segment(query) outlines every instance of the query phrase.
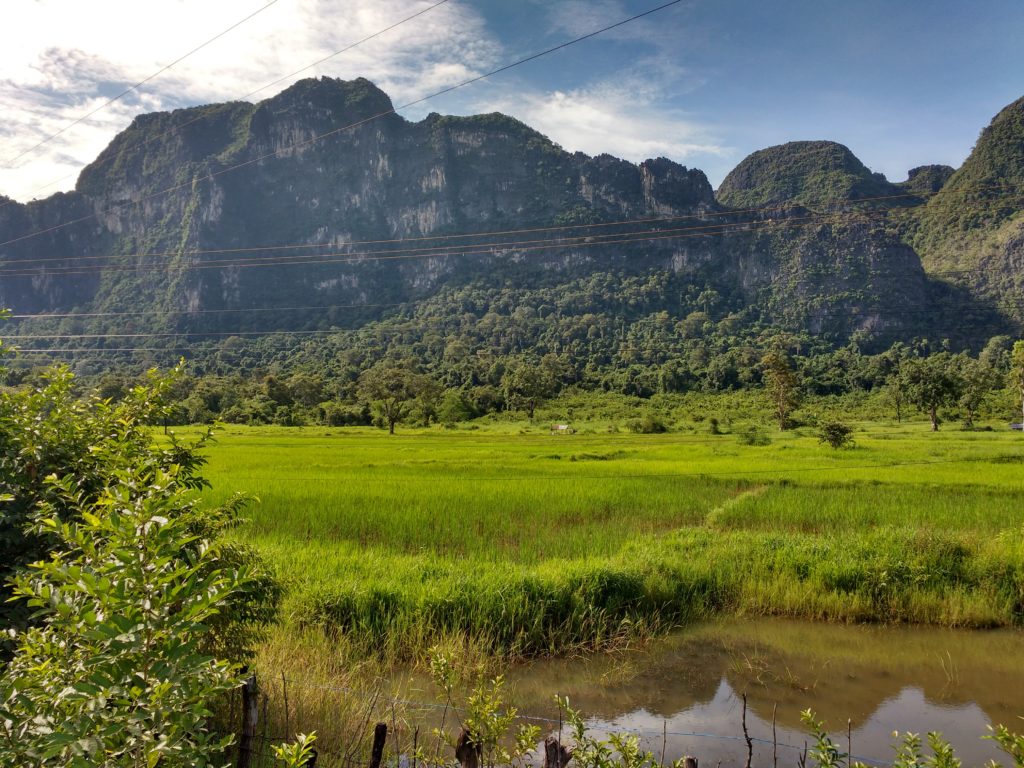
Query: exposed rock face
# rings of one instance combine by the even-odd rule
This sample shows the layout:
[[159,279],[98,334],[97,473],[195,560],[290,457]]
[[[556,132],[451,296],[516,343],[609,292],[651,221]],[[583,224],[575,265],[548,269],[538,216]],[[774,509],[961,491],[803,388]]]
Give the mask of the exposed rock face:
[[[433,114],[414,124],[393,113],[390,99],[367,80],[342,81],[308,79],[257,105],[231,103],[140,116],[81,174],[76,191],[38,202],[0,206],[0,303],[21,312],[154,310],[160,317],[146,329],[220,333],[229,328],[219,310],[333,306],[324,311],[279,311],[232,315],[230,330],[360,325],[379,316],[392,304],[424,300],[444,287],[479,282],[551,285],[599,272],[618,275],[666,273],[677,283],[715,287],[733,308],[756,305],[763,320],[835,335],[837,341],[860,329],[886,339],[921,331],[899,311],[908,304],[927,305],[935,294],[914,252],[873,218],[828,221],[801,207],[786,211],[731,213],[723,204],[741,207],[787,202],[809,206],[902,191],[869,171],[843,146],[827,142],[797,142],[755,153],[736,168],[715,196],[704,174],[661,157],[635,165],[612,157],[568,153],[531,128],[502,114],[455,117]],[[580,228],[664,216],[664,222]]]

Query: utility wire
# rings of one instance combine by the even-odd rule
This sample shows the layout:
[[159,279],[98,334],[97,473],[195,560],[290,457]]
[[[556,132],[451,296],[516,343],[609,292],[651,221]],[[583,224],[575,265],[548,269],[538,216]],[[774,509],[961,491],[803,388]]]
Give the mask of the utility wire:
[[[189,265],[189,269],[209,269],[223,266],[240,267],[268,265],[334,263],[354,260],[365,261],[382,258],[395,254],[413,254],[404,258],[452,255],[479,252],[480,248],[514,249],[522,245],[542,243],[555,247],[576,241],[611,237],[638,238],[648,234],[657,235],[704,230],[711,234],[762,228],[792,226],[797,222],[861,221],[881,218],[890,213],[907,209],[902,207],[860,209],[830,212],[809,212],[803,216],[791,216],[783,219],[761,218],[725,222],[700,226],[669,229],[660,228],[607,234],[583,234],[566,237],[484,243],[454,244],[402,249],[375,249],[360,251],[343,250],[328,253],[289,255],[274,254],[271,258],[249,257],[244,260],[232,259],[208,259]],[[105,269],[109,271],[148,271],[181,268],[181,264],[80,264],[81,261],[144,258],[155,256],[181,256],[180,252],[153,252],[114,256],[53,257],[9,261],[0,267],[0,276],[33,276],[41,273],[32,266],[46,262],[76,262],[47,271],[49,275],[86,274]],[[715,212],[591,224],[527,228],[478,233],[465,233],[421,237],[355,241],[344,243],[346,247],[357,245],[398,244],[469,238],[596,228],[687,219],[705,220],[714,216],[728,216],[744,213],[760,214],[784,209],[777,207],[765,207],[739,211]],[[332,243],[292,244],[246,248],[187,250],[183,255],[259,252],[327,247]],[[979,269],[928,272],[929,276],[936,275],[974,273]],[[1024,196],[1010,196],[1014,200],[1022,200]],[[854,202],[887,198],[865,198]]]
[[407,103],[381,112],[344,126],[339,127],[209,174],[144,195],[135,201],[115,206],[20,236],[0,243],[0,248],[93,219],[105,214],[118,212],[129,206],[136,206],[150,199],[205,181],[211,181],[225,174],[293,151],[388,115],[397,115],[398,111],[414,106],[563,49],[678,4],[684,0],[672,0],[663,4],[573,39],[533,54]]
[[[333,253],[265,258],[206,260],[185,266],[173,264],[158,264],[144,265],[116,264],[102,267],[104,272],[125,272],[144,273],[159,272],[171,269],[214,269],[343,263],[494,254],[500,251],[529,251],[539,249],[566,248],[615,243],[643,242],[670,238],[678,233],[703,232],[700,236],[789,225],[794,226],[800,222],[813,222],[827,220],[821,215],[814,214],[776,222],[748,221],[672,229],[647,230],[633,233],[617,233],[515,241],[506,241],[401,249],[358,251],[337,251]],[[72,266],[47,270],[46,274],[52,276],[98,273],[98,268],[87,266],[80,268]],[[0,276],[35,276],[37,271],[15,267],[8,269],[0,269]],[[602,242],[588,242],[599,238]]]
[[[176,349],[203,351],[228,351],[222,347],[211,350],[196,346],[207,340],[236,337],[282,337],[363,335],[379,340],[389,337],[436,332],[444,332],[449,336],[478,335],[472,329],[452,328],[441,325],[433,327],[419,323],[403,328],[371,328],[367,327],[300,330],[260,330],[139,332],[135,333],[40,334],[10,335],[4,337],[5,342],[53,340],[58,341],[132,338],[139,339],[186,339],[190,337],[200,337],[190,346],[114,348],[103,347],[33,348],[21,348],[20,352],[69,353],[127,351],[166,351]],[[584,348],[593,354],[616,356],[632,353],[659,358],[671,354],[673,350],[657,346],[664,343],[676,344],[688,340],[675,337],[651,337],[649,345],[632,343],[627,345],[617,344],[613,338],[605,345],[585,345]],[[883,319],[895,317],[928,315],[939,312],[956,311],[956,307],[936,309],[896,311],[885,315]],[[958,318],[946,326],[929,323],[929,330],[960,331],[964,329],[964,319]],[[837,313],[834,317],[851,318],[871,316],[879,310],[874,309],[855,312]],[[973,329],[1003,330],[1005,326],[997,322],[971,323]],[[569,342],[558,345],[571,351],[578,348],[576,344]],[[758,346],[752,341],[740,345],[741,348]],[[282,344],[281,349],[288,349],[295,345]]]
[[[338,251],[333,253],[265,258],[206,260],[187,265],[175,264],[153,264],[143,265],[117,264],[100,268],[105,272],[153,273],[171,269],[213,269],[322,264],[437,258],[447,256],[494,255],[509,251],[521,252],[559,248],[571,248],[694,237],[703,237],[739,232],[791,227],[833,220],[842,214],[811,214],[780,220],[731,222],[704,226],[592,235],[582,235],[566,238],[549,238],[519,241],[498,241],[487,243],[461,244],[423,248],[359,251]],[[73,265],[49,270],[45,273],[50,276],[96,274],[100,270],[88,265],[81,267]],[[16,266],[0,270],[0,276],[36,276],[39,271]],[[871,218],[870,212],[859,212],[855,215],[864,220]]]
[[408,305],[412,302],[396,302],[394,303],[376,303],[264,307],[154,311],[155,310],[136,311],[27,314],[11,314],[9,319],[42,319],[115,317],[136,316],[159,316],[194,315],[296,311],[377,308],[390,308]]
[[122,98],[222,37],[277,3],[280,0],[270,0],[266,4],[199,45],[135,84],[130,86],[118,94],[89,112],[79,117],[31,147],[3,162],[4,166],[9,167],[19,159],[43,146],[85,120],[103,110]]
[[[341,243],[330,241],[311,243],[306,242],[227,248],[189,249],[188,255],[199,255],[312,249],[344,246],[356,246],[386,244],[399,244],[484,237],[495,237],[509,235],[611,227],[650,223],[659,223],[690,219],[704,220],[710,218],[748,213],[765,213],[780,210],[789,210],[795,206],[791,205],[776,205],[745,209],[733,209],[725,211],[711,211],[676,215],[628,219],[604,222],[510,229],[382,239],[354,240]],[[127,254],[86,256],[57,256],[19,260],[18,264],[33,264],[55,261],[85,261],[133,258],[141,259],[165,256],[173,257],[181,255],[179,251],[152,251]],[[902,197],[898,195],[872,198],[860,198],[848,202],[856,203]]]
[[[667,230],[648,230],[631,233],[614,233],[606,235],[582,235],[570,238],[502,242],[379,251],[342,251],[325,254],[239,260],[208,260],[186,265],[153,264],[149,265],[113,264],[101,269],[105,272],[124,272],[137,274],[156,273],[171,269],[194,270],[345,264],[452,257],[517,255],[522,253],[558,249],[572,250],[603,246],[720,236],[740,232],[761,232],[787,228],[797,228],[836,220],[842,214],[818,214],[775,221],[746,221]],[[70,266],[45,271],[46,276],[90,275],[99,273],[99,269],[87,266],[80,268]],[[931,272],[921,271],[920,276],[925,277],[1000,271],[995,267]],[[13,267],[0,270],[0,277],[34,277],[41,273],[37,270]],[[910,278],[916,276],[914,269],[889,274]],[[855,215],[866,221],[873,216],[868,212],[860,212]]]

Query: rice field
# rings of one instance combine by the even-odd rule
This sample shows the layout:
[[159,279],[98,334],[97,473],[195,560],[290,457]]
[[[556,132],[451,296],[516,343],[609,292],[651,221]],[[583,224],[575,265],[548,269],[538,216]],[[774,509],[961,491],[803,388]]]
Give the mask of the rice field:
[[909,621],[958,627],[1024,624],[1024,438],[1008,431],[928,433],[926,424],[859,424],[855,449],[837,451],[820,444],[810,432],[773,433],[770,446],[746,446],[734,435],[683,433],[636,435],[595,428],[570,435],[550,435],[544,426],[504,423],[463,428],[386,431],[348,428],[224,428],[208,452],[211,503],[240,490],[258,497],[237,537],[263,551],[288,585],[283,632],[322,631],[355,647],[360,655],[416,660],[434,643],[462,636],[504,658],[609,647],[701,617],[744,614],[784,615],[838,621]]

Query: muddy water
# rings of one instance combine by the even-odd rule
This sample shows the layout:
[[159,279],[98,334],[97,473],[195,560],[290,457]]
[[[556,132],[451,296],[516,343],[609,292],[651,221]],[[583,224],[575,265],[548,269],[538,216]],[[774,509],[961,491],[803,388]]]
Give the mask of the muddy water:
[[784,620],[732,621],[696,626],[641,651],[581,660],[545,661],[512,670],[506,675],[521,713],[549,719],[537,721],[546,729],[557,729],[554,694],[567,695],[595,729],[640,732],[644,746],[669,760],[687,754],[698,756],[703,766],[743,765],[747,753],[741,730],[742,692],[748,696],[748,730],[754,742],[755,765],[773,765],[772,720],[775,713],[779,765],[794,765],[807,737],[800,723],[800,711],[809,707],[824,719],[845,752],[849,732],[854,756],[884,764],[892,761],[892,732],[940,730],[954,744],[966,767],[1002,756],[990,741],[982,740],[988,724],[1004,723],[1020,732],[1024,726],[1024,633],[1017,631],[970,632],[938,629],[832,625]]

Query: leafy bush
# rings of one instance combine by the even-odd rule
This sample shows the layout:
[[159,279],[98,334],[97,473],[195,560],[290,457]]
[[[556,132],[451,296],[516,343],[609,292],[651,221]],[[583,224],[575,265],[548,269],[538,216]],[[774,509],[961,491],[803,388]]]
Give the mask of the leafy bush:
[[771,439],[765,431],[756,425],[751,425],[739,433],[737,437],[738,442],[742,445],[763,447],[771,444]]
[[196,451],[210,435],[189,446],[170,438],[156,445],[148,426],[168,414],[167,395],[181,369],[128,391],[120,403],[74,396],[75,381],[65,367],[49,371],[36,389],[0,391],[0,558],[20,614],[5,614],[14,653],[0,677],[0,765],[111,766],[210,766],[231,740],[210,732],[208,724],[215,701],[237,684],[235,662],[250,655],[259,629],[275,612],[281,589],[252,550],[220,541],[222,532],[234,523],[243,500],[237,497],[216,509],[200,509],[194,492],[207,485],[198,472],[203,462]]
[[[205,460],[198,452],[210,437],[209,432],[192,444],[181,443],[171,433],[162,444],[155,443],[148,425],[161,422],[170,409],[169,394],[184,372],[180,366],[163,377],[150,373],[147,383],[131,388],[120,402],[101,401],[94,396],[77,398],[75,377],[64,367],[46,372],[37,388],[0,392],[0,577],[5,583],[28,564],[47,557],[56,539],[41,535],[33,520],[43,506],[60,523],[77,521],[85,510],[94,513],[93,507],[112,485],[122,482],[125,473],[137,473],[139,483],[147,483],[158,473],[175,472],[174,487],[196,492],[208,485],[199,473]],[[206,636],[207,649],[235,660],[245,660],[260,635],[252,628],[271,620],[280,596],[280,587],[252,549],[240,545],[217,543],[219,557],[237,567],[251,567],[258,576],[251,587],[234,595],[232,609],[221,613]],[[0,620],[9,626],[24,627],[28,616],[23,603],[9,603],[7,587],[0,588]],[[193,534],[215,540],[220,529],[195,517]],[[49,477],[75,477],[75,496],[69,497]]]
[[[198,511],[178,467],[163,469],[151,460],[134,468],[120,469],[90,501],[85,501],[73,474],[46,480],[56,501],[44,501],[32,518],[36,535],[55,542],[51,559],[37,562],[14,580],[15,597],[28,603],[42,623],[20,634],[15,654],[0,680],[0,765],[31,764],[80,768],[102,765],[163,766],[208,766],[232,741],[209,731],[207,724],[213,702],[238,684],[235,666],[203,653],[204,636],[235,594],[248,588],[253,571],[223,566],[209,533],[224,529],[235,517],[237,502],[216,510]],[[69,508],[79,513],[65,522]]]
[[[195,491],[206,485],[198,473],[203,461],[196,452],[199,445],[183,445],[171,437],[168,445],[154,445],[146,423],[158,423],[167,411],[166,396],[176,374],[160,381],[154,377],[147,386],[134,387],[119,404],[76,396],[74,376],[64,367],[44,373],[38,388],[0,392],[0,493],[7,496],[0,504],[0,577],[4,582],[20,568],[45,556],[52,542],[27,528],[34,511],[42,504],[49,504],[56,519],[68,521],[93,502],[122,470],[144,465],[154,471],[178,467],[177,483]],[[51,475],[74,474],[78,496],[72,505],[46,479]],[[12,620],[12,607],[4,601],[0,602],[0,619]]]
[[818,431],[819,442],[828,445],[834,449],[846,448],[850,448],[855,445],[855,441],[853,437],[853,430],[850,426],[838,421],[821,422]]
[[639,418],[630,420],[626,422],[626,427],[632,432],[642,434],[658,434],[668,432],[668,427],[658,416],[648,413]]

